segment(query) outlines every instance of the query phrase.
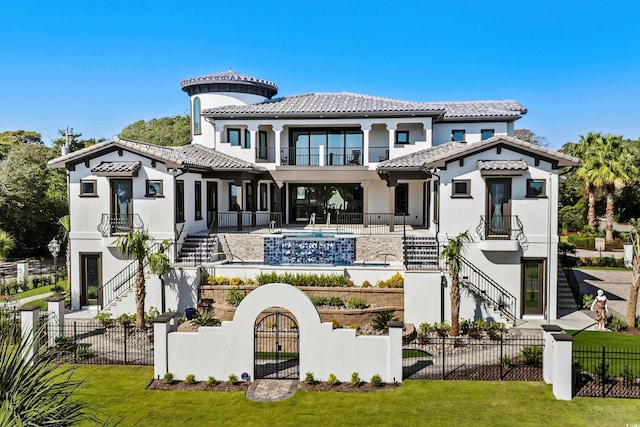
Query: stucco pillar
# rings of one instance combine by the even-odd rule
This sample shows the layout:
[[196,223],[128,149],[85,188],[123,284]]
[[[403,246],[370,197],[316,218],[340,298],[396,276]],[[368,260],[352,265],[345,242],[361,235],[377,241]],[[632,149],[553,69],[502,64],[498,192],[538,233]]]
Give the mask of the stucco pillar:
[[223,129],[218,130],[217,127],[214,133],[214,143],[213,147],[216,148],[218,144],[220,144],[222,141],[222,137]]
[[391,184],[388,186],[389,190],[389,228],[390,232],[394,232],[395,214],[394,216],[395,210],[395,188],[396,188],[395,184],[391,185]]
[[154,377],[160,379],[168,372],[170,372],[168,362],[168,333],[176,331],[176,326],[175,317],[178,313],[173,312],[171,313],[164,313],[156,317],[154,321]]
[[[391,153],[395,144],[395,133],[397,129],[397,124],[391,124],[387,123],[388,137],[388,145],[390,152]],[[394,156],[390,155],[390,159]]]
[[548,384],[552,384],[553,366],[553,351],[555,341],[551,334],[563,332],[562,328],[556,325],[542,325],[544,342],[543,359],[543,377],[544,381]]
[[402,329],[404,325],[403,322],[397,321],[389,321],[387,324],[389,328],[389,353],[388,358],[389,364],[388,377],[382,380],[386,382],[402,382]]
[[318,152],[319,157],[318,162],[318,166],[324,166],[325,164],[325,146],[320,144]]
[[362,126],[363,136],[363,155],[362,164],[364,165],[368,165],[369,163],[369,134],[371,129],[370,125],[369,127]]
[[54,347],[55,345],[56,338],[64,335],[64,308],[65,296],[53,296],[48,299],[48,343],[49,347]]
[[[275,148],[274,152],[275,162],[276,167],[281,165],[282,152],[281,154],[281,134],[283,129],[281,128],[276,128],[274,127],[273,129],[275,137],[274,142]],[[284,155],[288,157],[285,152],[285,154]]]
[[39,347],[38,339],[34,343],[34,338],[37,333],[39,325],[38,326],[39,318],[39,309],[35,306],[21,306],[21,339],[24,344],[25,350],[23,357],[27,360],[30,360],[38,353]]
[[551,335],[554,341],[553,356],[552,379],[553,395],[559,400],[571,400],[573,396],[572,383],[573,378],[572,369],[572,345],[573,337],[565,333],[555,333]]
[[[251,147],[249,148],[253,149],[254,153],[257,151],[258,143],[257,131],[257,127],[255,128],[250,127],[249,130],[250,137],[251,143]],[[254,159],[258,156],[254,155],[253,157]]]
[[360,184],[363,190],[363,227],[368,227],[368,218],[369,208],[368,201],[369,193],[370,181],[364,181]]

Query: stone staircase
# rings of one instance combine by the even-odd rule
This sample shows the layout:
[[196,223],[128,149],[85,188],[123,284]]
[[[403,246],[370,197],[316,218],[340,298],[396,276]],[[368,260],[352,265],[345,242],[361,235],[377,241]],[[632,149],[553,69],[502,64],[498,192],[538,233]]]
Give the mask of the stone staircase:
[[224,254],[220,249],[219,239],[216,235],[202,234],[188,234],[180,247],[179,252],[176,260],[176,264],[189,265],[193,266],[204,263],[215,261],[224,256]]
[[561,315],[573,312],[579,309],[574,298],[569,282],[562,267],[559,266],[557,274],[557,307],[559,315]]
[[438,247],[435,237],[429,236],[408,236],[403,239],[404,264],[407,270],[420,269],[432,269],[438,266]]

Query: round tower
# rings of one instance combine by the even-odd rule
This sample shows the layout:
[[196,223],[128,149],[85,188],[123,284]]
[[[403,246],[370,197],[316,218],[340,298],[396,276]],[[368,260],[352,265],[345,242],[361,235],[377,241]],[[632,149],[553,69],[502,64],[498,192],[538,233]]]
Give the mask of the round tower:
[[213,139],[213,128],[203,123],[201,114],[203,110],[230,105],[246,105],[259,103],[271,98],[278,93],[278,87],[275,83],[229,70],[229,71],[187,79],[181,82],[181,89],[190,96],[190,112],[192,141],[204,145],[211,146]]

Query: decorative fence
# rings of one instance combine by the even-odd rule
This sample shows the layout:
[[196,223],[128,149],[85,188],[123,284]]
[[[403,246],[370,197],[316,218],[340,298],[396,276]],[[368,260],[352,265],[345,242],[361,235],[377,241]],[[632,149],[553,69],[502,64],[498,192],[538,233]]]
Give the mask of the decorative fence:
[[420,334],[416,340],[403,346],[403,378],[410,379],[487,380],[503,380],[536,381],[542,380],[542,358],[544,343],[542,337],[530,336],[513,336],[509,334],[496,333],[492,335],[475,338],[470,336],[448,337]]
[[[55,346],[52,350],[56,351],[60,362],[67,363],[102,364],[153,365],[153,326],[140,329],[130,325],[116,325],[104,326],[95,322],[74,322],[64,324],[61,331],[47,330],[47,334],[56,333]],[[60,326],[53,326],[54,329]]]
[[574,392],[576,396],[598,397],[640,398],[640,349],[613,349],[604,347],[573,347],[573,362]]
[[20,312],[16,307],[7,307],[9,308],[0,307],[0,337],[10,336],[11,334],[12,342],[17,342],[20,338],[20,329],[19,327],[21,323]]

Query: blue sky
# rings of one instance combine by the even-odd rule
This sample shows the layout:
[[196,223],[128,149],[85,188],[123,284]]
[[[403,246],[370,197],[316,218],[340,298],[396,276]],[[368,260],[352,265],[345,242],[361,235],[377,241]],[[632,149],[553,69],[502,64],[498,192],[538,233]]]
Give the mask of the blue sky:
[[180,80],[230,69],[276,82],[281,87],[278,97],[314,91],[346,91],[418,101],[494,99],[518,99],[530,112],[516,124],[516,128],[528,128],[545,137],[553,149],[590,131],[619,134],[629,138],[640,138],[640,2],[634,1],[405,1],[222,1],[198,2],[176,1],[0,1],[0,131],[22,129],[39,131],[47,143],[57,136],[57,130],[68,126],[90,138],[111,137],[136,120],[188,113],[188,96],[179,89]]

